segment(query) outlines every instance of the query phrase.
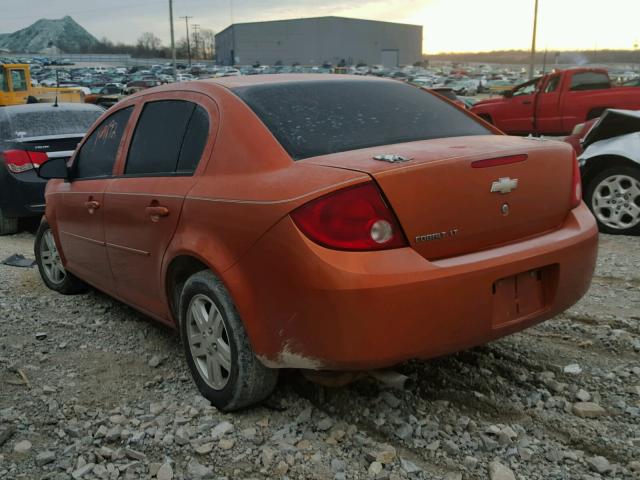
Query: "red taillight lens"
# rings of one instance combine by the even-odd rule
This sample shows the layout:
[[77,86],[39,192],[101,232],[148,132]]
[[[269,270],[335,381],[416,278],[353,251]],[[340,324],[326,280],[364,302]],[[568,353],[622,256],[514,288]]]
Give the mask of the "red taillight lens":
[[290,214],[298,227],[305,235],[315,242],[332,249],[362,251],[381,250],[408,246],[405,237],[394,214],[386,204],[374,183],[366,183],[353,187],[349,187],[316,199],[300,207]]
[[580,170],[577,158],[574,151],[573,156],[573,172],[572,185],[571,208],[573,209],[579,206],[581,202],[582,198],[582,190]]
[[20,173],[37,168],[49,158],[45,152],[38,152],[19,150],[5,150],[3,154],[7,168],[13,173]]

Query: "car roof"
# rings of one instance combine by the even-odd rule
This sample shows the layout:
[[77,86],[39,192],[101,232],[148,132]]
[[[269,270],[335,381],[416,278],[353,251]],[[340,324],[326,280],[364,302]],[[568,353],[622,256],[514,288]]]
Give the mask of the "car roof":
[[230,89],[259,85],[275,84],[309,82],[326,81],[339,81],[350,80],[363,82],[372,81],[383,82],[396,81],[398,80],[384,79],[377,77],[366,77],[354,75],[340,75],[318,74],[301,73],[297,74],[282,74],[272,75],[268,74],[224,77],[220,77],[201,80],[197,82],[211,83],[220,85]]

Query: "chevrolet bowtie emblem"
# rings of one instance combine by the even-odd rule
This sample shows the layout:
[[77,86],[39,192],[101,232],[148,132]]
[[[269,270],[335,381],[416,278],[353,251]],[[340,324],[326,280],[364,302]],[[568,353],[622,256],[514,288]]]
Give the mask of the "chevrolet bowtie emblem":
[[512,179],[509,177],[501,177],[497,181],[493,182],[491,188],[491,192],[494,193],[507,194],[516,189],[518,185],[518,179]]

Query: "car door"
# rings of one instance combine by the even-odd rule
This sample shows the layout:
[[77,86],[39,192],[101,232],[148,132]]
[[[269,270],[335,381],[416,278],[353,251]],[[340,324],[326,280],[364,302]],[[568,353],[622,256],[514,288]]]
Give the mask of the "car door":
[[561,93],[560,85],[562,76],[558,73],[550,77],[542,88],[536,99],[536,110],[535,129],[537,133],[552,134],[562,132],[561,99]]
[[71,180],[60,184],[56,192],[60,197],[56,199],[56,222],[60,245],[64,255],[66,268],[87,282],[103,290],[112,291],[113,283],[106,252],[104,230],[104,192],[111,178],[133,108],[128,106],[115,112],[103,120],[84,141],[74,159],[71,168]]
[[513,133],[528,133],[533,132],[534,110],[534,104],[537,79],[521,85],[513,90],[510,98],[508,112],[508,118],[505,118],[500,122],[496,119],[498,127]]
[[127,155],[120,167],[120,175],[110,183],[105,193],[105,231],[108,256],[119,298],[164,321],[169,321],[161,273],[163,256],[176,230],[185,197],[197,180],[198,166],[212,147],[216,110],[211,100],[204,96],[181,92],[152,97],[143,106],[130,142]]

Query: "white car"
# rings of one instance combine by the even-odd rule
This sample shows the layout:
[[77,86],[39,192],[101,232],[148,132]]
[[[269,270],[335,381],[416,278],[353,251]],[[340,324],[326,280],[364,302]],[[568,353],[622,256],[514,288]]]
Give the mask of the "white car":
[[640,235],[640,111],[609,109],[596,121],[582,140],[583,152],[579,157],[584,193],[584,199],[596,218],[600,231],[611,234]]

